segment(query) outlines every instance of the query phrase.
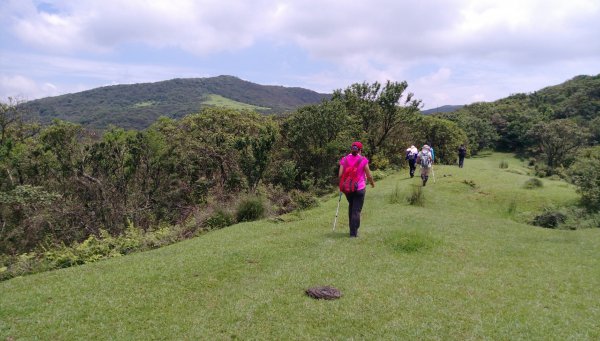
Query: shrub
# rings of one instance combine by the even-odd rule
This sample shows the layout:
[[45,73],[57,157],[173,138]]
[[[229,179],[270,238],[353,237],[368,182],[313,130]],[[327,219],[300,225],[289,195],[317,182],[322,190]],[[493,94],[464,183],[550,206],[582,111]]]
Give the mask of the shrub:
[[508,168],[508,162],[504,160],[502,160],[499,165],[499,168],[504,169]]
[[291,191],[291,197],[297,208],[302,210],[303,209],[308,209],[310,208],[317,207],[319,204],[316,198],[309,192],[304,192],[296,190]]
[[535,217],[533,221],[533,225],[539,226],[547,228],[556,228],[560,224],[565,223],[567,216],[561,212],[548,210],[543,213]]
[[590,212],[600,212],[600,146],[581,150],[577,155],[576,160],[569,169],[568,173],[571,177],[572,182],[577,186],[577,191],[581,196],[581,202]]
[[229,226],[235,223],[234,215],[222,209],[219,209],[213,213],[205,222],[206,228],[210,230],[214,229],[218,229]]
[[265,212],[265,207],[262,199],[258,197],[248,198],[241,201],[237,208],[236,214],[236,218],[238,222],[248,221],[252,221],[257,220],[263,217]]
[[524,187],[524,188],[528,189],[532,189],[539,188],[543,187],[543,183],[540,179],[536,178],[531,178],[525,182]]
[[407,200],[410,205],[419,206],[424,206],[425,197],[421,186],[417,185],[413,185],[412,191],[408,197],[407,196]]

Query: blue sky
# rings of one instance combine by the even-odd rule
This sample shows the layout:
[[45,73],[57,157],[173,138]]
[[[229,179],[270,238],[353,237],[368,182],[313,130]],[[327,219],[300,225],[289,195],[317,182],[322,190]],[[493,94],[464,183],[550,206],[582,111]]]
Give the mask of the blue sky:
[[579,74],[594,75],[600,74],[600,0],[437,0],[376,0],[366,1],[316,0],[256,0],[252,1],[220,0],[47,0],[0,0],[0,100],[5,101],[10,97],[27,100],[85,90],[105,85],[150,82],[179,78],[231,75],[259,84],[303,87],[327,94],[357,82],[408,81],[410,91],[424,103],[424,109],[450,104],[466,104],[478,101],[490,101],[520,92],[529,92],[560,83]]

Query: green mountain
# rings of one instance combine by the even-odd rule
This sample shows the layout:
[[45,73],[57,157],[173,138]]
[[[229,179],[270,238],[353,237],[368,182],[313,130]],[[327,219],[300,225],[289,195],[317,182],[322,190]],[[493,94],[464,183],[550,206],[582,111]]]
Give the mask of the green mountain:
[[422,110],[422,113],[426,115],[438,113],[444,113],[453,112],[462,108],[465,105],[445,105],[438,107],[434,108],[425,110]]
[[220,106],[255,110],[264,114],[281,114],[309,104],[317,103],[330,96],[305,89],[294,87],[272,86],[259,85],[231,76],[220,76],[209,78],[174,79],[162,82],[107,86],[77,93],[45,98],[26,102],[22,106],[29,117],[38,120],[42,123],[49,123],[55,118],[81,124],[90,128],[102,129],[114,125],[130,129],[142,129],[148,127],[160,116],[178,118],[197,111],[206,106]]

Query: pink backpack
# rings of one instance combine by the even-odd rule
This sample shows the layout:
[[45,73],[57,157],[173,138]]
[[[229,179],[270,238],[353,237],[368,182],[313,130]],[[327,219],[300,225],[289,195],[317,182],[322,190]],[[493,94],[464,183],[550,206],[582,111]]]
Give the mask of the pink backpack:
[[344,157],[344,170],[340,179],[339,187],[341,192],[346,193],[351,193],[357,191],[358,187],[358,183],[360,180],[358,172],[358,168],[363,159],[362,155],[353,166],[349,166],[348,162],[346,157]]

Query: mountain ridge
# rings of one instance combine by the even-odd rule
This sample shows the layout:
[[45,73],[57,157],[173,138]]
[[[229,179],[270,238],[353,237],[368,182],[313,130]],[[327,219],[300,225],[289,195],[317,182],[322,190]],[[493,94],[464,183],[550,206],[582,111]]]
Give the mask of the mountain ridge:
[[29,117],[45,124],[50,123],[55,118],[83,125],[90,128],[103,129],[113,125],[129,129],[145,129],[161,116],[177,118],[199,111],[204,107],[208,106],[212,95],[220,96],[231,101],[230,105],[234,107],[238,105],[255,110],[264,114],[283,114],[302,106],[317,103],[331,96],[299,87],[287,87],[275,85],[262,85],[243,80],[234,76],[223,75],[209,78],[177,78],[158,82],[114,85],[105,86],[79,92],[33,100],[20,104]]

